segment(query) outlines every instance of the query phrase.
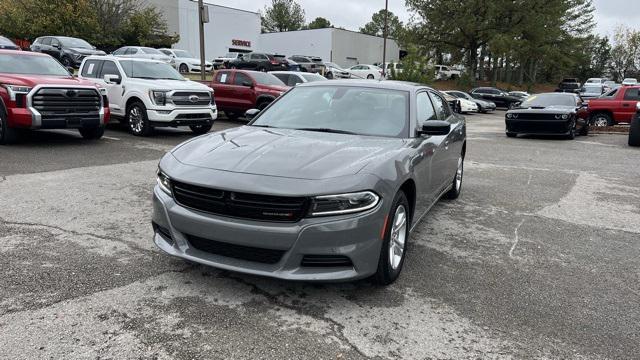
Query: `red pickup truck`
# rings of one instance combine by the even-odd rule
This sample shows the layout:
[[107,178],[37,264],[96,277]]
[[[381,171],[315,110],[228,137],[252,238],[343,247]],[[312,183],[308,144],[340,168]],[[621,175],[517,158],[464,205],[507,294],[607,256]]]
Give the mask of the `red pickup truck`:
[[272,74],[257,71],[241,70],[232,70],[220,70],[215,73],[213,81],[208,85],[214,89],[215,100],[218,110],[224,111],[228,118],[234,120],[242,116],[245,111],[253,108],[262,110],[274,100],[290,88]]
[[636,105],[640,99],[640,86],[624,86],[611,91],[600,97],[589,100],[588,108],[591,124],[597,126],[611,126],[618,123],[630,123],[636,112]]
[[85,139],[98,139],[103,136],[105,124],[108,122],[110,114],[106,95],[91,82],[73,77],[58,61],[46,54],[9,50],[0,50],[0,144],[9,144],[16,141],[20,130],[33,129],[57,129],[70,128],[77,129]]

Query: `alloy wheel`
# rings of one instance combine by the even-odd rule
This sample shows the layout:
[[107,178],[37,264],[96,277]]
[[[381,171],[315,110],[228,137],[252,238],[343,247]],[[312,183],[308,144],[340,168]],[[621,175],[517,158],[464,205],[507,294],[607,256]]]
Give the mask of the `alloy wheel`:
[[129,115],[129,123],[131,130],[135,133],[141,133],[143,129],[144,123],[143,117],[141,112],[139,108],[137,106],[133,106],[130,110]]
[[608,126],[608,120],[606,117],[602,116],[597,116],[594,120],[594,125],[598,127],[603,127]]
[[393,220],[389,242],[389,264],[393,270],[397,270],[402,261],[404,255],[407,232],[407,212],[404,205],[400,205],[396,210]]

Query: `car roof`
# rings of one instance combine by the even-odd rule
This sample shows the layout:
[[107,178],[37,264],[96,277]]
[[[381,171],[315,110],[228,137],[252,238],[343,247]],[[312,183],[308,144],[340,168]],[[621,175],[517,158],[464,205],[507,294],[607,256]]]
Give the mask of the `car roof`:
[[333,80],[329,82],[314,82],[297,85],[300,86],[341,86],[364,87],[383,89],[413,92],[420,89],[432,89],[425,85],[410,82],[389,80],[370,80],[348,79],[344,79],[342,80]]
[[145,58],[122,57],[120,57],[112,55],[90,55],[92,56],[88,56],[84,59],[91,60],[100,60],[123,61],[132,61],[143,62],[162,63],[166,63],[163,61]]
[[37,56],[46,57],[51,55],[49,55],[44,53],[25,51],[16,50],[0,49],[0,54],[12,54],[26,56]]

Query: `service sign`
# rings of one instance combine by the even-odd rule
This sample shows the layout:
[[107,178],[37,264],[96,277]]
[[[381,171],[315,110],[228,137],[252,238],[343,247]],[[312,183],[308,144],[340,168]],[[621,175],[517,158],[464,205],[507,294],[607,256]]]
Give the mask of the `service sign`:
[[232,41],[232,45],[234,46],[251,47],[251,41],[234,39]]

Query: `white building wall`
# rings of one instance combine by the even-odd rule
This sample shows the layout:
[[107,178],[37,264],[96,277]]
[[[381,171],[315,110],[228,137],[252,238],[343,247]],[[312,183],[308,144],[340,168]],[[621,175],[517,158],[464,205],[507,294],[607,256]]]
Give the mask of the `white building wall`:
[[332,36],[331,34],[333,29],[328,28],[326,29],[319,29],[272,33],[268,33],[260,34],[259,39],[258,50],[265,52],[277,54],[282,54],[287,56],[296,55],[319,56],[325,61],[329,61],[331,54],[331,42]]
[[[370,64],[382,62],[383,48],[383,38],[340,29],[333,29],[332,45],[332,61],[341,66],[346,67],[358,64]],[[399,47],[396,41],[392,39],[387,39],[387,45],[386,62],[397,62],[399,58]]]
[[[257,50],[258,39],[261,31],[261,19],[258,13],[209,4],[205,1],[209,11],[209,23],[205,23],[205,58],[210,61],[214,58],[225,54],[232,49],[251,51]],[[178,0],[179,33],[180,39],[173,48],[187,50],[197,57],[199,53],[199,36],[197,3],[189,0]]]

